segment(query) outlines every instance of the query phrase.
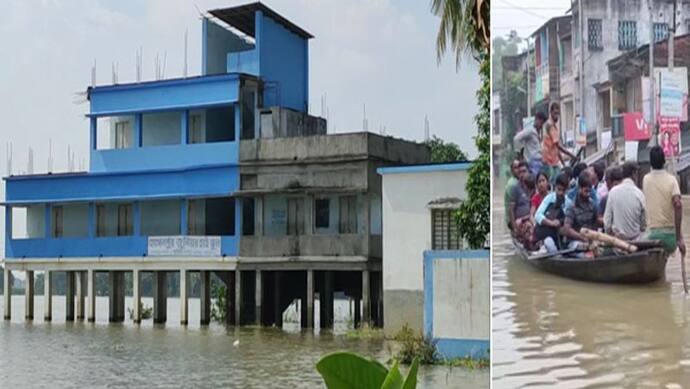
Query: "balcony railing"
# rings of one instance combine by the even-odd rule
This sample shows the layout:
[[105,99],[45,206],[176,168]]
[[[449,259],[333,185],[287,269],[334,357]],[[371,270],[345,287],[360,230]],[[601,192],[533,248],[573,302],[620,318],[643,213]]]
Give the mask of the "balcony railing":
[[[144,257],[149,256],[149,236],[118,236],[116,237],[91,237],[69,238],[40,238],[18,239],[8,239],[6,243],[5,257],[7,261],[30,258],[53,259],[57,260],[62,257]],[[238,247],[238,236],[220,236],[220,245],[219,256],[236,256]],[[187,254],[180,254],[184,257],[193,257],[199,255]],[[169,256],[176,256],[172,250]]]

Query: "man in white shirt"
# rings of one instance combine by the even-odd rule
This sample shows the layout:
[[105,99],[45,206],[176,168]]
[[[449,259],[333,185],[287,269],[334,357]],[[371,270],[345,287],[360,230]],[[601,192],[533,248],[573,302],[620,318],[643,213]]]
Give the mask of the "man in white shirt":
[[613,235],[621,239],[631,241],[639,239],[647,228],[645,207],[646,203],[644,193],[636,186],[635,182],[639,170],[637,163],[630,161],[626,161],[622,167],[623,179],[621,183],[612,188],[608,194],[605,212],[604,213],[604,228],[606,233]]

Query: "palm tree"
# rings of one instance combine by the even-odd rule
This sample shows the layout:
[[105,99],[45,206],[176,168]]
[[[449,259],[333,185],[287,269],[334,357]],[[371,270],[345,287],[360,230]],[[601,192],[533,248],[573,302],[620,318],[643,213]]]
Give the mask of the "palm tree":
[[437,58],[439,62],[449,47],[455,54],[458,66],[463,54],[468,54],[479,61],[482,55],[488,53],[490,42],[490,29],[489,24],[490,0],[431,0],[431,9],[433,13],[441,18],[436,44],[437,48]]

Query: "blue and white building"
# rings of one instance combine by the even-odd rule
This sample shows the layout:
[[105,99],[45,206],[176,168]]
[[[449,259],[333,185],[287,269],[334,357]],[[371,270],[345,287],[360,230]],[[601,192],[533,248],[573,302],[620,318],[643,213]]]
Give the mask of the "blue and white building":
[[[134,297],[138,302],[140,272],[155,272],[154,321],[165,322],[165,273],[180,272],[181,322],[187,323],[187,288],[189,272],[200,272],[202,285],[201,323],[209,323],[209,273],[216,272],[228,285],[229,319],[234,323],[281,324],[282,312],[295,298],[303,300],[302,326],[312,327],[314,294],[320,296],[322,327],[332,324],[333,291],[341,291],[353,298],[365,321],[381,325],[381,181],[375,170],[380,166],[426,162],[430,151],[422,145],[366,133],[326,135],[326,120],[308,115],[309,87],[309,41],[312,35],[261,3],[208,11],[202,21],[202,74],[194,77],[88,87],[90,160],[88,172],[28,175],[6,177],[5,291],[5,318],[12,314],[8,287],[12,271],[27,271],[27,318],[33,318],[33,271],[45,271],[46,299],[44,318],[50,320],[52,314],[50,281],[52,272],[67,271],[67,319],[83,318],[86,308],[88,320],[95,320],[94,272],[110,273],[110,321],[124,320],[124,271],[133,273]],[[139,320],[138,304],[134,304],[135,323]]]

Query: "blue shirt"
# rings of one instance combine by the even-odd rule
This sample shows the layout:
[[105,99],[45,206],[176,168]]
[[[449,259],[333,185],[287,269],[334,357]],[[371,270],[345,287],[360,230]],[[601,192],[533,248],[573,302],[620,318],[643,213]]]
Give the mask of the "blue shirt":
[[[538,225],[541,225],[543,220],[547,218],[546,212],[549,209],[551,205],[556,203],[557,198],[556,193],[552,191],[544,198],[535,213],[535,220]],[[565,208],[565,201],[561,206],[563,212],[565,212],[566,206]]]

